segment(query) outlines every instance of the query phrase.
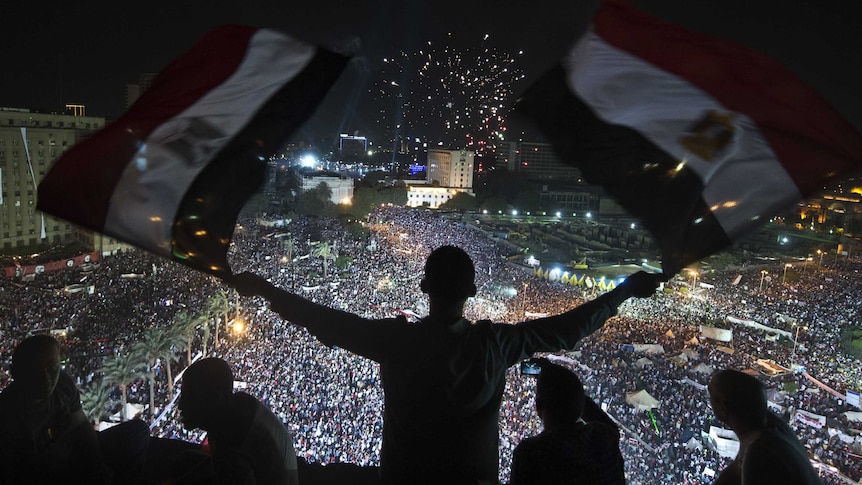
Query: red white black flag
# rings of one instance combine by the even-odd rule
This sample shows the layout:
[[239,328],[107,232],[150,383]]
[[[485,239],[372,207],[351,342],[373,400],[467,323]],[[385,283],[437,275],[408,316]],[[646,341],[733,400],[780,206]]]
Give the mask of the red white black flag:
[[828,181],[862,167],[862,137],[819,94],[778,62],[743,45],[685,29],[642,12],[624,0],[606,0],[597,13],[591,28],[576,44],[562,64],[545,75],[527,91],[515,108],[538,124],[563,160],[578,166],[588,182],[601,185],[632,214],[639,217],[661,244],[664,272],[673,275],[683,267],[724,248],[774,216],[789,209],[802,198],[822,190]]
[[263,182],[268,158],[313,111],[345,67],[348,58],[298,41],[277,31],[235,25],[216,28],[159,74],[148,91],[117,121],[64,154],[40,183],[38,209],[202,270],[222,276],[231,272],[225,257],[240,209]]

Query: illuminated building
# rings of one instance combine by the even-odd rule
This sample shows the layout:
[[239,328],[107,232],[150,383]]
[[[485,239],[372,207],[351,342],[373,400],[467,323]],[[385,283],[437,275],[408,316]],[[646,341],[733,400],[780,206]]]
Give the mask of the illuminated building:
[[561,181],[559,180],[577,180],[581,178],[581,174],[578,169],[561,161],[554,152],[550,143],[526,142],[497,142],[497,152],[498,166],[505,167],[508,171],[524,174],[529,180]]
[[[37,185],[57,159],[69,148],[105,125],[105,119],[101,117],[35,113],[25,109],[0,107],[0,249],[5,250],[22,247],[35,247],[40,244],[63,244],[78,239],[77,233],[82,232],[67,221],[44,215],[35,209],[37,198]],[[75,105],[76,112],[83,113],[83,106]]]
[[427,180],[432,183],[436,182],[440,187],[472,189],[473,183],[474,152],[465,150],[452,150],[428,149],[427,174]]
[[333,203],[338,204],[350,203],[352,201],[354,189],[354,180],[351,178],[341,177],[336,174],[321,172],[316,172],[298,171],[297,176],[301,192],[305,192],[313,189],[324,183],[330,189],[331,193],[330,199]]
[[408,183],[408,207],[415,207],[426,206],[432,208],[436,208],[451,199],[456,193],[463,192],[473,195],[472,189],[473,179],[474,159],[475,153],[467,150],[452,150],[432,149],[428,151],[427,168],[427,180],[422,183]]

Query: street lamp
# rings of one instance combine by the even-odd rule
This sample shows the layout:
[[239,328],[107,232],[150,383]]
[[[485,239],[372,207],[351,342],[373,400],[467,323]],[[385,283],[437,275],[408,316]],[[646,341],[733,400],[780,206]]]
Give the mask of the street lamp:
[[766,270],[761,270],[760,292],[761,291],[762,293],[764,280],[765,276],[769,273]]
[[811,257],[807,257],[805,260],[803,267],[803,277],[804,277],[808,262],[813,260],[813,258]]
[[695,270],[689,270],[689,271],[692,276],[692,293],[694,292],[696,285],[698,274],[699,273]]
[[820,255],[819,262],[819,267],[822,267],[823,256],[825,255],[825,252],[818,249],[817,252],[818,255]]
[[790,365],[791,363],[791,369],[793,369],[793,365],[795,360],[796,349],[798,341],[799,331],[801,328],[807,331],[809,327],[793,323],[795,324],[792,325],[796,326],[795,338],[794,339],[794,344],[792,352],[791,360]]
[[786,280],[786,277],[787,269],[793,266],[791,265],[793,264],[787,263],[784,266],[784,270],[782,280],[782,285],[784,285]]

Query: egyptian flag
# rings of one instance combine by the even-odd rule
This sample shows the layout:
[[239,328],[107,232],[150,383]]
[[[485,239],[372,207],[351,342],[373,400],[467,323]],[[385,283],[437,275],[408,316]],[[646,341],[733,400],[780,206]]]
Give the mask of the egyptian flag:
[[150,89],[117,121],[84,142],[76,145],[60,158],[39,185],[37,209],[222,277],[231,273],[225,257],[241,207],[264,181],[268,159],[312,112],[345,67],[348,58],[296,40],[277,31],[234,25],[215,28],[156,77]]
[[776,61],[745,46],[680,27],[640,11],[625,0],[608,0],[599,8],[590,30],[578,41],[566,59],[527,90],[515,109],[538,124],[564,162],[577,165],[588,182],[601,185],[648,228],[660,243],[664,273],[675,275],[681,268],[725,248],[777,214],[785,213],[804,197],[821,191],[828,181],[862,167],[862,140],[859,133],[813,90]]

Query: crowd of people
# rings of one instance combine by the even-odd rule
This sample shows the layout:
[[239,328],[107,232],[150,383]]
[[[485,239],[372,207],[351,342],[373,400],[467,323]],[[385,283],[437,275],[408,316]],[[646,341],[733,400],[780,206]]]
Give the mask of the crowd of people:
[[[683,292],[671,291],[689,284],[686,278],[677,279],[655,297],[623,304],[620,314],[570,352],[550,357],[578,372],[590,395],[623,429],[621,445],[628,483],[709,483],[728,463],[700,433],[718,424],[710,409],[702,363],[714,369],[754,369],[759,358],[790,367],[791,361],[807,371],[762,378],[771,391],[769,399],[817,461],[825,483],[843,483],[837,472],[855,481],[862,477],[858,435],[862,427],[843,413],[857,410],[813,381],[843,393],[857,384],[859,360],[838,351],[842,329],[857,322],[862,284],[854,277],[862,262],[842,257],[823,266],[811,262],[802,277],[785,283],[775,277],[761,287],[761,265],[712,276],[709,287]],[[590,299],[581,289],[539,279],[524,267],[505,258],[512,252],[485,235],[434,212],[388,207],[373,212],[367,222],[371,237],[357,239],[335,220],[298,218],[281,228],[246,220],[235,233],[230,258],[234,272],[252,271],[280,287],[327,306],[372,318],[426,315],[429,311],[419,287],[424,260],[434,247],[453,245],[463,248],[475,262],[477,295],[468,301],[464,317],[514,323],[536,314],[558,314]],[[261,400],[292,431],[297,456],[310,462],[378,465],[383,429],[383,396],[378,365],[338,348],[325,347],[303,328],[285,323],[263,300],[242,300],[237,312],[249,322],[243,334],[222,332],[214,354],[230,363],[243,390]],[[136,249],[102,259],[97,269],[84,273],[78,268],[40,275],[34,281],[0,280],[0,362],[5,371],[15,342],[34,332],[67,329],[65,346],[66,370],[82,386],[92,380],[105,358],[137,340],[151,326],[169,325],[177,312],[199,310],[210,295],[225,285],[211,276],[191,271]],[[500,412],[500,480],[508,481],[514,447],[542,429],[534,410],[535,383],[511,367]],[[167,399],[167,382],[156,385],[157,408],[168,410],[151,428],[154,435],[200,441],[202,434],[183,429]],[[798,346],[750,327],[725,323],[726,317],[750,320],[798,336]],[[662,404],[649,411],[628,404],[625,393],[644,389]],[[699,325],[724,325],[733,331],[732,344],[703,338]],[[138,379],[129,400],[148,403],[148,386]],[[94,286],[93,293],[64,294],[64,286],[83,281]],[[827,418],[823,426],[795,418],[800,409]],[[313,255],[320,244],[328,244],[343,263]],[[638,344],[660,345],[664,353],[648,355],[631,350]],[[6,387],[9,375],[0,373],[0,387]],[[637,363],[645,355],[650,364]],[[691,437],[703,446],[691,446]],[[775,275],[780,269],[764,267]]]

